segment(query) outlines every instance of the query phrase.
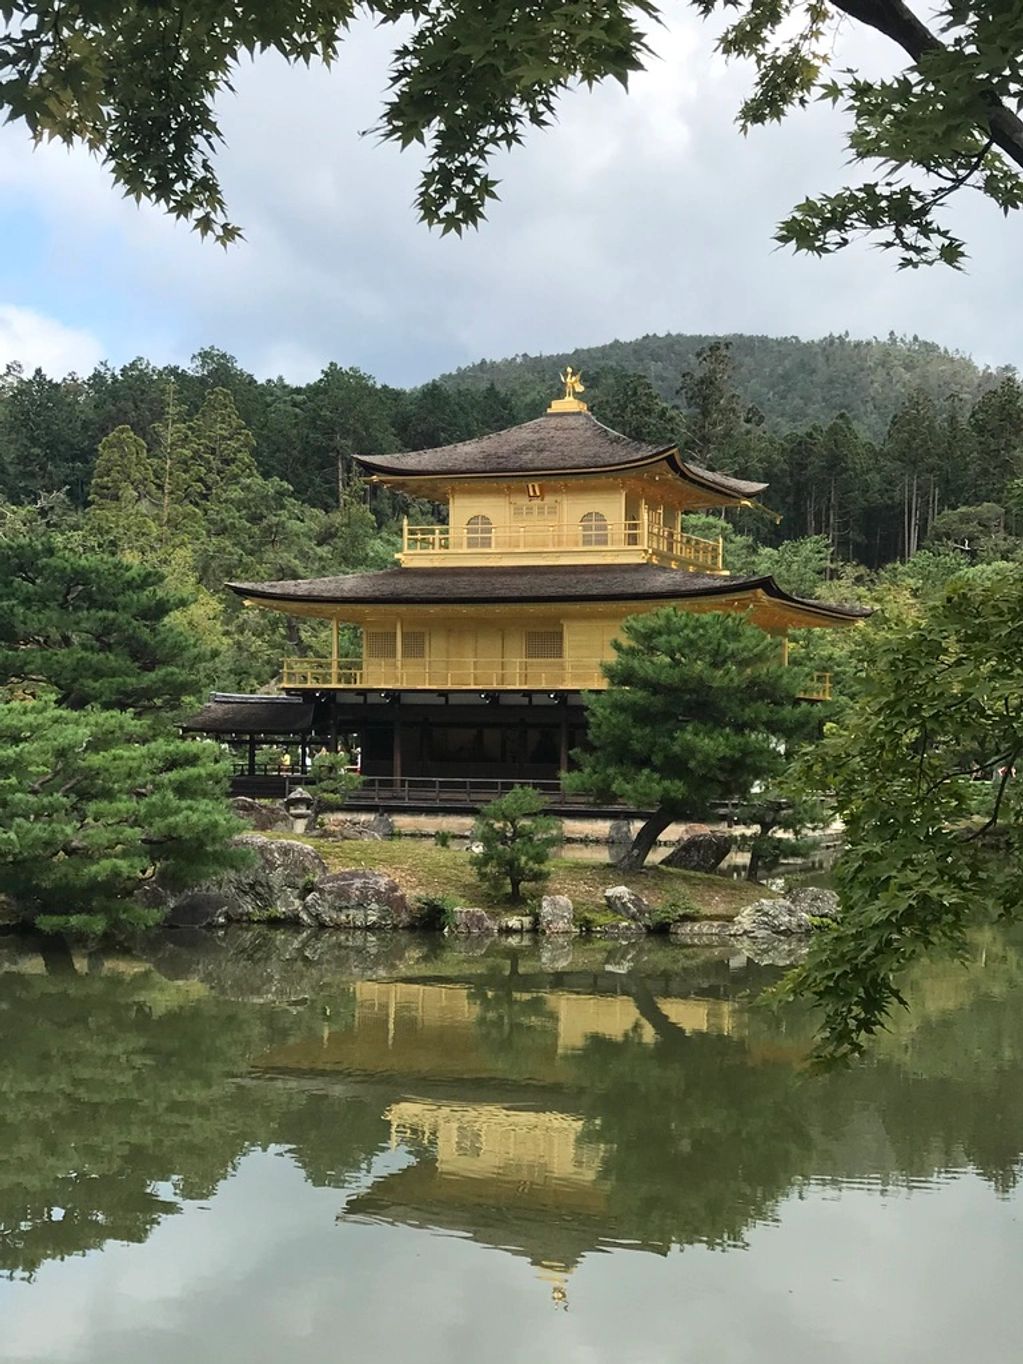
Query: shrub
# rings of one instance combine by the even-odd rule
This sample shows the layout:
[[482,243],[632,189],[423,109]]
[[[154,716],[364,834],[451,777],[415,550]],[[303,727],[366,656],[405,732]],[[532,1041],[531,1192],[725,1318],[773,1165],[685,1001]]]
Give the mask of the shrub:
[[445,895],[426,895],[417,897],[413,905],[412,926],[419,929],[440,930],[450,925],[452,913],[457,906],[457,902],[453,897]]
[[482,850],[471,855],[473,867],[482,885],[494,894],[505,894],[513,901],[521,901],[523,885],[540,885],[549,878],[548,862],[551,850],[560,841],[561,833],[557,821],[543,814],[544,802],[542,795],[532,787],[521,786],[492,802],[480,811],[477,822],[478,839]]
[[663,904],[652,909],[649,918],[649,927],[651,932],[667,932],[673,924],[698,920],[702,917],[700,910],[694,900],[686,892],[678,892]]
[[314,787],[318,806],[331,810],[339,809],[345,804],[349,795],[360,785],[361,777],[351,769],[351,757],[344,752],[323,752],[314,756],[310,768],[310,780]]
[[452,833],[447,830],[437,830],[434,835],[434,842],[437,847],[445,849],[450,847],[452,840]]

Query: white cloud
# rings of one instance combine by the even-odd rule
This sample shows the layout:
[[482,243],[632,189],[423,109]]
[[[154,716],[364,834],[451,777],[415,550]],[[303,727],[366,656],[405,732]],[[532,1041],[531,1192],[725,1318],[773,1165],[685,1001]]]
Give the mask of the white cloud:
[[[918,334],[998,363],[1023,361],[1013,300],[1023,277],[1018,218],[1006,221],[980,197],[955,209],[974,253],[968,274],[939,270],[897,273],[892,257],[859,246],[822,262],[774,249],[773,226],[801,197],[841,185],[846,175],[843,117],[820,105],[743,140],[733,123],[749,74],[715,55],[711,29],[677,7],[652,39],[658,56],[626,93],[615,85],[565,96],[559,122],[498,162],[502,198],[479,233],[442,239],[416,222],[412,206],[419,161],[358,133],[376,121],[395,34],[385,28],[356,25],[338,71],[292,69],[268,58],[242,70],[219,112],[227,143],[218,160],[232,215],[245,229],[246,241],[226,253],[149,207],[138,209],[118,196],[104,167],[87,155],[49,147],[29,155],[18,127],[0,130],[0,182],[45,222],[50,286],[70,298],[86,279],[104,279],[93,325],[114,342],[116,362],[141,352],[157,360],[184,360],[203,344],[222,345],[256,372],[306,380],[330,360],[359,365],[391,383],[408,383],[480,357],[562,349],[662,331],[883,335],[892,330]],[[839,35],[839,62],[891,60],[887,49],[847,24]],[[26,301],[52,314],[59,305],[29,294]],[[74,317],[91,316],[79,297]]]
[[88,331],[68,326],[29,308],[0,304],[0,368],[13,361],[20,362],[28,374],[38,366],[51,374],[61,375],[69,371],[87,372],[103,358],[104,347],[97,337]]

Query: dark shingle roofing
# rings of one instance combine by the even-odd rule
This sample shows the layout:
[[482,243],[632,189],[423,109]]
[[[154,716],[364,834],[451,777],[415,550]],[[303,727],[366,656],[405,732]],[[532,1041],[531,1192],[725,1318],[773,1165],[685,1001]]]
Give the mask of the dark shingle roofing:
[[214,693],[206,704],[195,714],[182,723],[181,727],[185,732],[263,734],[301,733],[312,729],[313,705],[298,698],[279,696],[220,694]]
[[357,461],[367,472],[386,476],[417,478],[439,476],[479,477],[617,471],[665,459],[676,474],[711,491],[739,497],[753,497],[768,486],[719,474],[682,460],[674,443],[650,444],[638,442],[608,428],[587,413],[550,414],[499,432],[432,449],[376,457],[358,456]]
[[256,583],[228,583],[239,596],[276,603],[335,603],[341,605],[396,604],[466,604],[646,600],[740,595],[758,590],[779,601],[813,610],[834,618],[857,618],[870,614],[865,608],[840,606],[797,598],[783,591],[770,576],[744,579],[695,573],[642,563],[621,565],[589,565],[435,568],[404,568],[315,579]]

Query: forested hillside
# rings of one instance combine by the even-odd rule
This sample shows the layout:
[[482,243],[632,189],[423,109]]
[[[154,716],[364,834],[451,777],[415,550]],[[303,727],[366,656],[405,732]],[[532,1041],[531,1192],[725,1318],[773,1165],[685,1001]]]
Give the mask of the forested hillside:
[[716,341],[728,341],[734,362],[736,387],[746,402],[759,409],[769,430],[779,432],[829,421],[844,410],[864,434],[879,440],[907,394],[916,388],[937,401],[954,392],[971,401],[999,380],[1003,373],[979,368],[971,359],[926,341],[889,336],[886,340],[855,340],[843,334],[806,342],[794,337],[735,335],[720,337],[666,333],[582,348],[566,353],[481,361],[443,377],[443,382],[459,387],[496,386],[520,402],[536,404],[550,389],[550,376],[568,362],[582,369],[587,378],[609,367],[643,375],[665,401],[677,400],[680,373],[695,367],[698,352]]

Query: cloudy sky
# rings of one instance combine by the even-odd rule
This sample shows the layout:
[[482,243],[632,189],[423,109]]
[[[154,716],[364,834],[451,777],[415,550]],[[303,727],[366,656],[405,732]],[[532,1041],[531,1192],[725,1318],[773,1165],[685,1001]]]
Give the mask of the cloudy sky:
[[[747,332],[812,337],[840,330],[859,336],[914,333],[994,363],[1023,364],[1017,301],[1023,277],[1023,217],[1007,222],[980,197],[955,209],[973,254],[966,275],[936,270],[896,273],[893,257],[864,247],[820,262],[775,249],[773,225],[804,195],[843,184],[842,118],[819,106],[744,141],[732,122],[749,74],[713,55],[713,29],[699,23],[683,0],[668,1],[666,27],[653,35],[658,58],[627,94],[615,86],[565,99],[559,124],[499,164],[502,197],[482,229],[460,240],[431,233],[414,219],[417,158],[358,135],[376,119],[393,33],[362,27],[335,72],[291,70],[271,59],[245,67],[220,112],[227,143],[219,162],[233,218],[245,228],[246,240],[226,253],[153,210],[120,200],[102,167],[86,155],[49,147],[33,152],[18,125],[0,128],[0,220],[5,248],[0,266],[0,364],[12,358],[58,371],[144,355],[158,361],[186,361],[201,345],[223,346],[258,374],[308,380],[331,360],[362,367],[391,384],[412,384],[477,358],[564,349],[655,332]],[[848,30],[837,37],[839,58],[877,68],[891,60],[884,42]]]

